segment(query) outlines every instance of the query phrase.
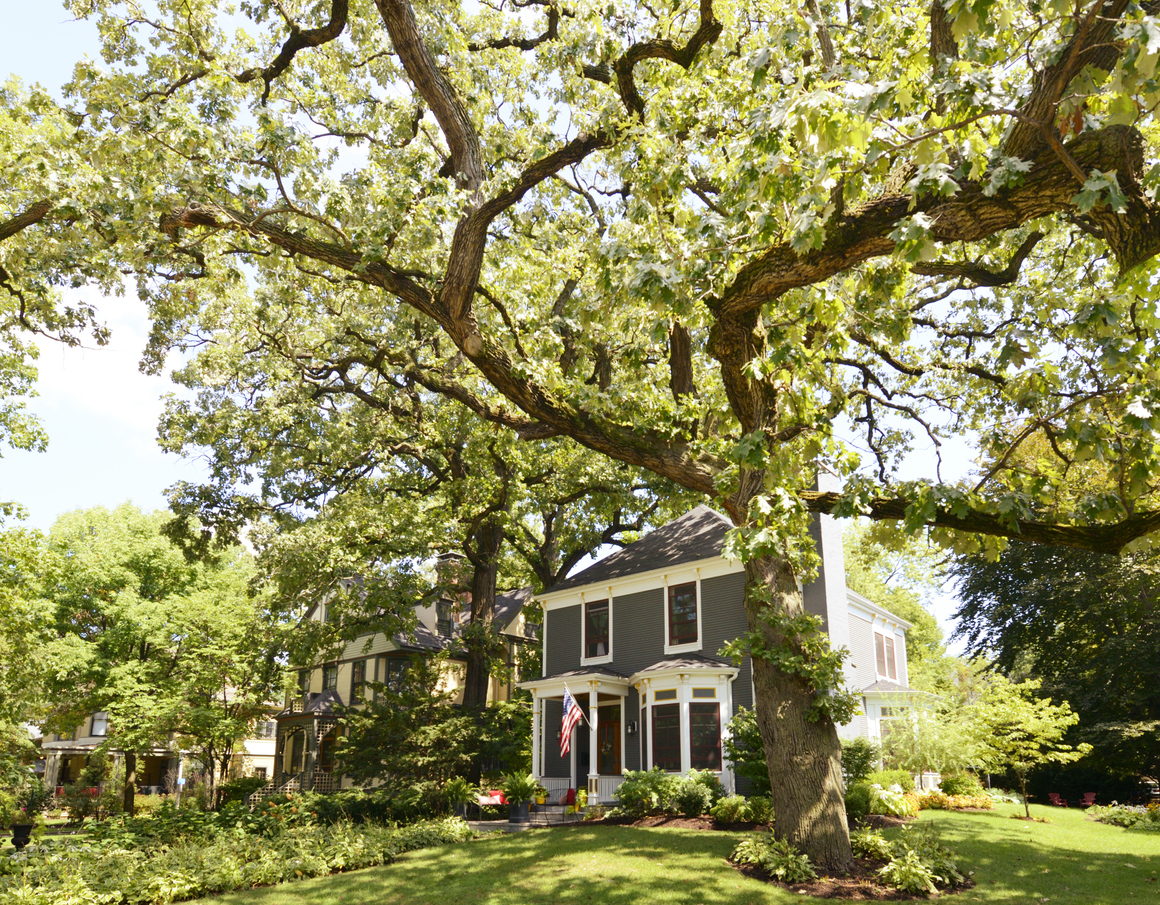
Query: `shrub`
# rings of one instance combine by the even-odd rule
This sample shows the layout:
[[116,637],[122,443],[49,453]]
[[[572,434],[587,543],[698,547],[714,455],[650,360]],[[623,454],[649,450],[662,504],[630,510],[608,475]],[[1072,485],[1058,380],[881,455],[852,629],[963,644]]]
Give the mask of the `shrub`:
[[948,796],[981,796],[985,792],[979,778],[973,774],[964,772],[944,775],[939,785],[939,789]]
[[262,777],[246,776],[223,783],[218,787],[219,801],[219,806],[236,801],[244,803],[247,797],[268,783]]
[[865,779],[872,784],[877,784],[886,789],[898,784],[903,792],[913,791],[915,787],[912,775],[907,770],[881,770],[870,773]]
[[730,857],[736,863],[753,865],[763,869],[782,882],[795,883],[816,879],[817,875],[812,866],[807,855],[799,852],[787,842],[775,839],[771,834],[760,834],[741,840]]
[[910,894],[929,893],[937,893],[933,874],[914,851],[907,851],[892,858],[878,873],[883,882]]
[[842,768],[847,785],[864,780],[876,769],[881,760],[881,750],[878,745],[863,737],[859,737],[854,739],[842,741]]
[[692,769],[680,782],[694,782],[706,788],[710,794],[711,803],[715,803],[725,796],[725,791],[716,774],[710,770],[700,770]]
[[751,820],[756,823],[764,825],[772,824],[774,819],[774,813],[773,802],[769,797],[763,796],[755,796],[749,799],[749,805]]
[[845,797],[845,806],[848,819],[855,820],[863,818],[870,813],[870,804],[871,784],[866,781],[850,784],[847,789]]
[[870,784],[870,798],[869,813],[889,815],[900,817],[913,816],[917,811],[917,807],[897,785],[885,790],[877,784]]
[[750,809],[748,803],[742,795],[732,795],[722,799],[712,806],[710,813],[717,820],[723,823],[731,823],[748,822],[751,818]]
[[945,810],[950,809],[950,797],[942,792],[932,790],[932,791],[921,793],[917,796],[919,809]]
[[703,784],[685,779],[678,783],[673,800],[678,811],[686,817],[697,817],[703,814],[711,808],[713,803],[710,790]]
[[912,833],[905,827],[898,839],[890,842],[880,835],[875,840],[869,832],[858,839],[865,850],[874,849],[872,857],[889,858],[888,863],[877,873],[884,882],[911,894],[933,894],[939,886],[948,888],[961,885],[965,880],[957,865],[957,856],[939,843],[937,836],[931,832]]
[[893,857],[893,844],[878,831],[868,828],[853,831],[850,836],[852,847],[855,855],[859,857],[887,861]]
[[741,707],[727,723],[723,743],[724,754],[732,764],[736,776],[747,778],[756,794],[769,794],[771,790],[768,767],[765,755],[763,743],[757,724],[754,710]]
[[676,807],[673,801],[678,779],[660,768],[655,768],[649,771],[629,771],[625,773],[625,780],[613,794],[619,804],[614,813],[635,819],[656,814],[676,813]]
[[1136,830],[1153,831],[1160,831],[1160,805],[1135,806],[1121,805],[1114,802],[1108,806],[1093,805],[1087,809],[1086,814],[1099,822]]
[[[444,819],[395,828],[372,825],[356,826],[348,822],[327,826],[294,827],[272,837],[226,833],[213,840],[183,841],[148,852],[105,843],[55,848],[43,848],[0,862],[0,888],[0,900],[53,904],[68,902],[80,905],[161,905],[236,889],[265,885],[387,863],[406,851],[470,839],[472,832],[461,819]],[[33,889],[40,898],[24,898],[26,889]]]
[[156,812],[163,804],[169,800],[167,796],[158,794],[152,794],[150,795],[141,795],[135,796],[135,813],[140,816],[148,816]]

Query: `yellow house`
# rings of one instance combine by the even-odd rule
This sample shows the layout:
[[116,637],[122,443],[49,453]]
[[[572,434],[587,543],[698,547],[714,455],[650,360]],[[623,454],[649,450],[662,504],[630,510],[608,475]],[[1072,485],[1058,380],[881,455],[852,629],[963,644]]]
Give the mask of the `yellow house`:
[[[417,624],[414,631],[392,635],[381,632],[363,634],[348,643],[337,657],[299,670],[297,687],[287,698],[285,708],[276,715],[274,769],[269,783],[251,797],[251,801],[295,790],[330,792],[353,785],[350,780],[338,775],[335,769],[335,749],[342,730],[337,709],[363,701],[371,682],[389,686],[402,678],[413,656],[448,651],[459,634],[464,616],[453,600],[441,599],[416,605]],[[538,643],[538,625],[528,621],[525,605],[533,598],[530,587],[497,594],[493,621],[505,645],[505,675],[490,678],[488,702],[507,701],[512,694],[522,646]],[[465,663],[453,655],[437,690],[453,692],[461,704]],[[302,618],[324,622],[327,617],[325,602],[314,605]]]

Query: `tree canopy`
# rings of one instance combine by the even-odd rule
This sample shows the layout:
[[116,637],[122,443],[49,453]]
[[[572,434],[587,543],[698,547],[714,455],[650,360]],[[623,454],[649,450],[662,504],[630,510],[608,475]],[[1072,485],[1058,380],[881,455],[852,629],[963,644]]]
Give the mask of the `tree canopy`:
[[49,727],[68,732],[95,711],[107,713],[110,744],[126,756],[125,808],[132,812],[135,756],[174,742],[202,756],[212,776],[215,767],[228,761],[237,743],[248,736],[255,720],[267,713],[273,693],[282,685],[283,667],[276,657],[281,645],[278,629],[284,624],[249,593],[253,565],[241,550],[226,551],[210,562],[192,563],[160,531],[171,516],[166,512],[144,513],[127,503],[111,511],[101,507],[69,513],[57,520],[42,549],[41,580],[55,637],[45,647],[42,662],[48,675]]
[[1157,614],[1160,585],[1156,552],[1144,551],[1122,557],[1013,543],[993,562],[977,556],[959,558],[954,565],[961,601],[958,632],[974,653],[994,660],[995,666],[1008,675],[1027,675],[1040,681],[1046,694],[1068,700],[1082,718],[1077,734],[1095,746],[1090,759],[1113,772],[1154,776],[1160,773],[1160,626]]
[[[129,272],[154,312],[153,363],[171,346],[212,345],[233,329],[232,312],[250,299],[276,317],[303,317],[307,338],[291,354],[325,387],[409,380],[531,440],[559,436],[718,500],[738,527],[732,549],[746,560],[758,722],[770,757],[778,836],[796,841],[823,867],[850,863],[835,729],[850,702],[829,692],[838,670],[804,614],[798,585],[813,565],[806,529],[809,513],[861,514],[956,534],[961,546],[1009,536],[1112,553],[1158,527],[1156,411],[1160,411],[1153,282],[1160,237],[1152,143],[1160,32],[1151,0],[763,4],[702,0],[671,5],[526,2],[413,6],[405,0],[251,0],[230,15],[212,0],[72,1],[68,8],[99,22],[105,64],[81,62],[47,145],[26,150],[0,220],[0,248],[64,236],[101,278]],[[977,436],[986,465],[964,485],[906,466],[908,449],[965,430]],[[1114,490],[1064,499],[1054,493],[1069,465],[1095,457],[1113,462]],[[9,294],[37,284],[39,263],[4,258]],[[1032,469],[1011,467],[1015,451],[1035,440],[1058,454]],[[53,170],[90,173],[88,180],[45,181]],[[841,491],[818,487],[819,469],[842,479]],[[6,94],[3,104],[26,116],[33,103]],[[277,376],[244,403],[261,407]],[[54,148],[77,150],[75,159],[55,161]],[[287,303],[310,299],[309,315]]]

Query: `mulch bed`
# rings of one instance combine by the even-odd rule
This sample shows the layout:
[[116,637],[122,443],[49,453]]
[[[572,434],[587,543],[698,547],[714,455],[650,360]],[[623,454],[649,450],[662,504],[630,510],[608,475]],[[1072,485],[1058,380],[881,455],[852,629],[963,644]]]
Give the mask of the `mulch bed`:
[[[917,896],[880,884],[875,874],[886,862],[864,859],[855,859],[854,869],[850,875],[843,877],[823,877],[811,882],[790,884],[780,882],[762,869],[749,865],[732,865],[741,873],[752,878],[771,883],[793,892],[820,898],[846,899],[856,901],[902,901],[928,898],[924,896]],[[964,884],[952,890],[940,890],[940,896],[957,893],[972,888],[976,883],[968,877]]]
[[[764,882],[772,883],[790,891],[819,898],[845,899],[855,901],[904,901],[927,898],[906,893],[892,887],[882,885],[877,878],[877,872],[886,862],[870,859],[856,859],[851,875],[839,877],[823,877],[811,882],[790,884],[780,882],[765,870],[749,865],[731,865],[742,874]],[[767,830],[768,826],[752,823],[722,823],[710,816],[691,818],[680,816],[658,816],[629,821],[614,821],[622,825],[739,832],[751,832]],[[899,818],[887,815],[868,815],[850,828],[868,827],[879,829],[902,826],[914,822],[914,817]],[[940,896],[957,893],[974,887],[974,881],[968,877],[964,884],[952,890],[940,890]],[[585,824],[615,822],[606,819],[598,821],[586,821]]]

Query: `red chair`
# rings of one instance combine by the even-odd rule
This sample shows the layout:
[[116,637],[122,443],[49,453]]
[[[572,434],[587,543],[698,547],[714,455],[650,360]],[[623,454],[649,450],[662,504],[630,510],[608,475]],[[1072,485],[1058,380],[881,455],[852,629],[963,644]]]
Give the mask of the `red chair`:
[[1096,793],[1087,792],[1083,794],[1080,805],[1081,807],[1086,808],[1095,804]]
[[1068,807],[1068,803],[1066,799],[1062,799],[1058,793],[1054,792],[1050,792],[1048,795],[1049,801],[1053,806]]

